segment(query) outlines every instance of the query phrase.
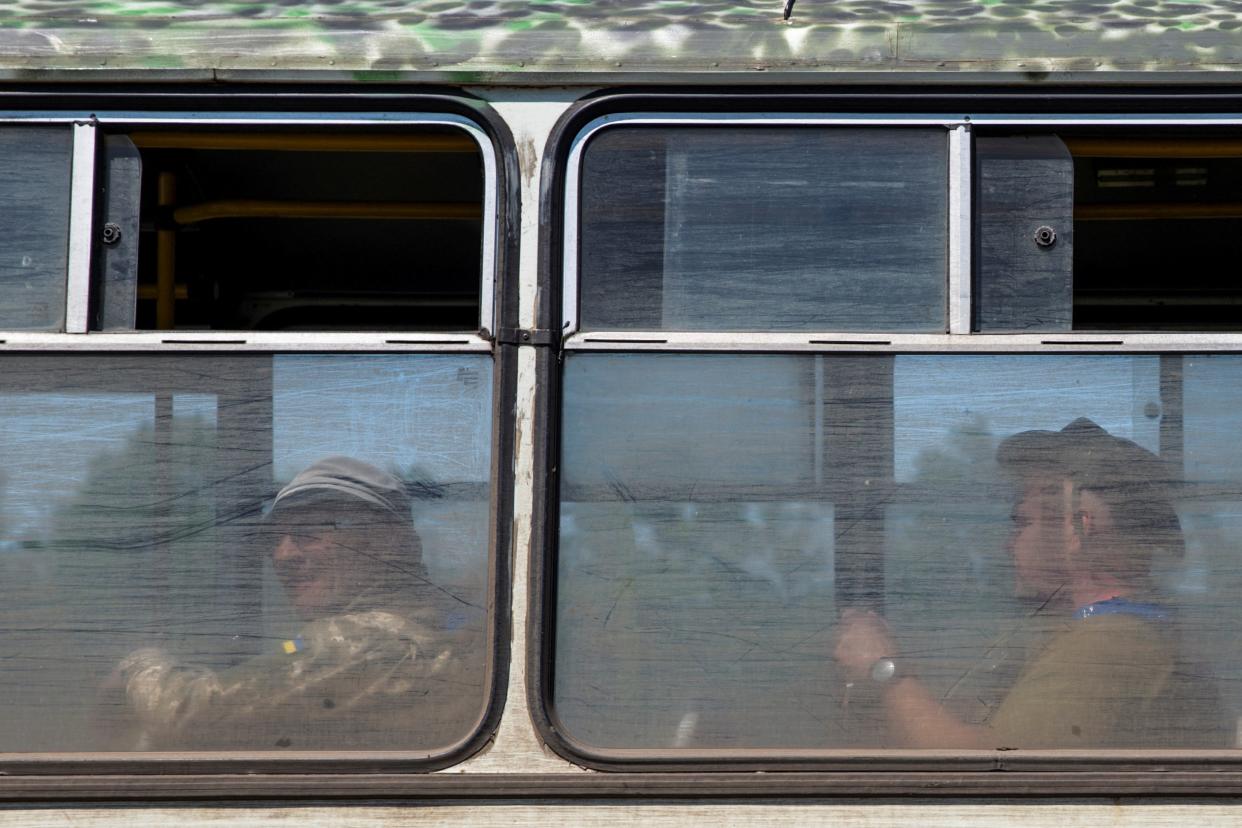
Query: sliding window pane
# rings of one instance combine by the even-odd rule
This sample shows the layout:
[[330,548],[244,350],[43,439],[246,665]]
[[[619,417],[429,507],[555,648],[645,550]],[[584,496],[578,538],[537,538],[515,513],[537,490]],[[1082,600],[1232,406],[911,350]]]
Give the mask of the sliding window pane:
[[63,329],[66,286],[72,140],[68,126],[0,127],[0,197],[4,205],[0,212],[0,329],[54,331]]
[[590,142],[583,158],[581,196],[580,315],[585,330],[882,330],[936,332],[945,330],[947,231],[947,137],[943,129],[828,128],[620,127],[602,132]]

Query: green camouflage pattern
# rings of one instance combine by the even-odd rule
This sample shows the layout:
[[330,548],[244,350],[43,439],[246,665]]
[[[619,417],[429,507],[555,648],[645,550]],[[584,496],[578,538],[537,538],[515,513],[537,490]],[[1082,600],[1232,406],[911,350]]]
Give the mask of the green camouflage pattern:
[[229,73],[307,76],[340,74],[355,80],[419,79],[465,83],[570,79],[588,83],[607,78],[663,76],[688,73],[719,78],[723,72],[756,79],[835,72],[1023,72],[1036,79],[1052,73],[1146,70],[1172,71],[1232,69],[1242,58],[1242,0],[799,0],[789,21],[782,20],[781,0],[635,0],[277,0],[257,3],[234,0],[0,0],[0,78],[40,77],[50,72],[226,77]]
[[463,652],[454,636],[435,630],[434,611],[423,611],[422,616],[374,609],[348,612],[313,621],[279,649],[223,671],[181,662],[163,650],[148,647],[131,653],[117,668],[117,678],[136,725],[126,747],[141,750],[196,749],[410,749],[446,746],[466,736],[483,705],[481,658]]

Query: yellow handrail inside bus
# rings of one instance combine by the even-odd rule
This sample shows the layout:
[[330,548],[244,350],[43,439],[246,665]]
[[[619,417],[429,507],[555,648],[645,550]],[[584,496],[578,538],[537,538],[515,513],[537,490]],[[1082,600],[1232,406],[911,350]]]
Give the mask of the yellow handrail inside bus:
[[[156,328],[160,330],[173,330],[175,319],[175,278],[176,232],[175,228],[161,228],[157,234]],[[164,171],[159,174],[157,181],[157,199],[160,208],[171,208],[176,202],[177,179],[174,173]]]
[[1065,137],[1064,142],[1073,157],[1156,158],[1242,158],[1242,140],[1230,139],[1159,139],[1119,139],[1088,137]]
[[[141,284],[137,286],[137,298],[141,300],[158,300],[158,286],[149,284]],[[175,284],[174,296],[176,300],[184,300],[188,299],[188,285],[181,283]]]
[[481,206],[477,203],[429,202],[417,203],[290,201],[235,199],[206,202],[176,209],[172,214],[176,224],[185,225],[216,219],[236,218],[370,219],[414,219],[447,220],[477,219],[481,217]]
[[1152,220],[1173,219],[1219,219],[1242,218],[1242,203],[1231,202],[1229,203],[1138,203],[1077,205],[1074,209],[1074,221]]
[[401,152],[442,153],[466,153],[479,152],[478,144],[467,134],[419,134],[385,135],[247,133],[210,133],[163,131],[131,132],[129,136],[137,147],[145,149],[261,150],[280,151]]
[[173,220],[180,225],[189,225],[214,218],[431,218],[435,220],[458,220],[483,216],[482,206],[464,202],[319,201],[267,201],[252,199],[226,199],[219,201],[205,201],[200,204],[181,207],[173,211]]

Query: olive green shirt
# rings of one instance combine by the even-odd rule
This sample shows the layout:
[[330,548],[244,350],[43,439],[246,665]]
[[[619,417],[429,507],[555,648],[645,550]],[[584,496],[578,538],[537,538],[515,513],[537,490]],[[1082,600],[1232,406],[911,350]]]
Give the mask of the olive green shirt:
[[1134,614],[1113,614],[1070,621],[1048,639],[986,724],[996,736],[996,747],[1023,748],[1107,748],[1224,747],[1225,730],[1214,680],[1187,667],[1180,659],[1173,622],[1148,620]]

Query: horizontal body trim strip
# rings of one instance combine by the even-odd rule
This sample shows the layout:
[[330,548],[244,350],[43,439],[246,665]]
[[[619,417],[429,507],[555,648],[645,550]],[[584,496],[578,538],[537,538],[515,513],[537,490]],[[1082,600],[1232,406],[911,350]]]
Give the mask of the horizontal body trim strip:
[[221,351],[431,351],[490,352],[493,343],[476,334],[445,334],[384,332],[380,333],[318,332],[186,331],[178,333],[153,331],[149,332],[76,334],[0,332],[0,351],[88,351],[97,352],[198,350]]
[[932,796],[1080,797],[1085,796],[1221,796],[1242,793],[1242,771],[1152,772],[996,772],[903,773],[881,772],[809,773],[650,773],[537,775],[515,774],[340,774],[222,775],[202,774],[102,776],[56,776],[0,777],[0,801],[80,801],[98,799],[187,800],[295,799],[300,800],[396,798],[407,799],[599,799],[662,798],[704,801],[713,799]]
[[1061,336],[1042,334],[884,334],[881,340],[875,334],[856,333],[685,332],[612,331],[573,335],[565,340],[565,350],[611,350],[737,352],[877,352],[1052,353],[1069,351],[1082,352],[1242,352],[1242,333],[1107,333],[1067,332]]

